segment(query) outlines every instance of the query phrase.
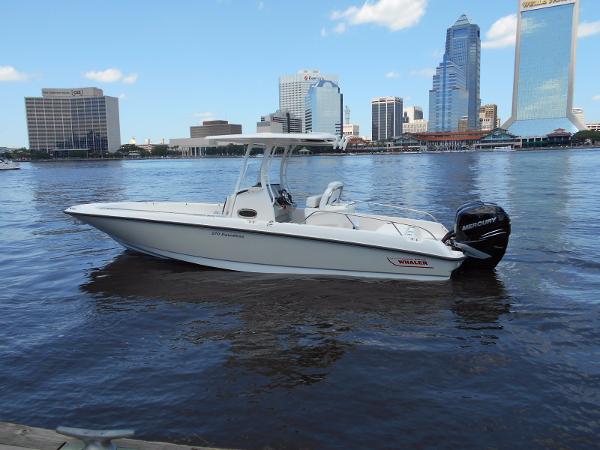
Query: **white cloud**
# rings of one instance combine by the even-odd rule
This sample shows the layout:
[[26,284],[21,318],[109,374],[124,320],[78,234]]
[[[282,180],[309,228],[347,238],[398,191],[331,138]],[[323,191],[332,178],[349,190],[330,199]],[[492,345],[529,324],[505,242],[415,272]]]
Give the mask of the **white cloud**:
[[505,16],[497,20],[486,33],[486,40],[482,42],[482,48],[502,48],[512,46],[515,44],[517,31],[517,14],[510,14],[512,15]]
[[257,5],[258,10],[263,10],[265,5],[264,2],[265,1],[259,1]]
[[124,75],[121,70],[114,68],[110,68],[105,70],[99,71],[89,71],[84,74],[84,77],[91,80],[103,83],[112,83],[120,81],[127,84],[132,84],[137,81],[138,75],[134,73],[128,75]]
[[320,31],[320,36],[323,37],[323,38],[328,36],[328,33],[326,28],[324,27],[322,27]]
[[19,72],[15,67],[11,66],[0,66],[0,81],[25,81],[30,78],[30,74],[28,74],[23,72]]
[[117,97],[122,100],[126,98],[126,94],[122,93]]
[[84,74],[85,77],[91,80],[95,81],[108,83],[113,82],[119,81],[123,76],[122,72],[117,69],[110,68],[102,71],[89,71]]
[[600,101],[600,95],[597,95],[593,97],[593,100],[596,101]]
[[342,11],[334,11],[331,15],[331,19],[346,25],[358,25],[370,23],[386,27],[391,31],[397,31],[415,26],[424,15],[427,7],[428,0],[378,0],[372,1],[366,0],[360,7],[352,6]]
[[385,77],[388,78],[398,78],[400,75],[401,74],[395,71],[390,71],[386,73],[385,72]]
[[593,22],[583,22],[579,24],[578,35],[579,38],[585,38],[600,33],[600,21]]
[[410,71],[410,75],[414,76],[418,76],[422,77],[429,78],[436,74],[436,70],[433,68],[423,68],[421,69],[414,69]]
[[126,84],[133,84],[137,81],[138,77],[138,74],[136,73],[132,73],[132,74],[125,76],[122,78],[122,82]]

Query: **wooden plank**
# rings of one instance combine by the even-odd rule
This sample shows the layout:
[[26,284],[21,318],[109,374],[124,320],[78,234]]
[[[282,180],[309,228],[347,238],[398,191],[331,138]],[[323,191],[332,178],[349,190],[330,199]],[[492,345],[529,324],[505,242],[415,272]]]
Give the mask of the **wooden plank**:
[[[0,444],[0,450],[33,450],[22,447],[9,445],[5,445],[1,443]],[[38,449],[33,449],[36,450],[40,450]]]
[[0,443],[9,446],[15,446],[29,449],[44,450],[56,450],[65,443],[69,439],[53,431],[40,428],[31,427],[10,423],[0,422]]
[[[64,444],[68,442],[80,442],[59,434],[52,430],[49,430],[10,423],[0,422],[0,450],[56,450]],[[122,448],[141,450],[225,450],[209,447],[188,446],[159,442],[154,442],[130,439],[119,439],[114,441],[116,445]]]

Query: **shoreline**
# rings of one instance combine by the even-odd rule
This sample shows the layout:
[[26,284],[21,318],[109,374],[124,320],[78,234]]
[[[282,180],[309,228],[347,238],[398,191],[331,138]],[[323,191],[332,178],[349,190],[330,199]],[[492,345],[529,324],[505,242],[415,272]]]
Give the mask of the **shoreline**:
[[[427,150],[421,151],[417,150],[413,151],[409,150],[403,151],[350,151],[343,153],[334,153],[330,152],[320,153],[314,153],[302,157],[337,156],[341,157],[352,156],[402,155],[405,154],[440,154],[463,153],[511,153],[534,152],[549,151],[572,150],[599,150],[600,146],[580,146],[576,147],[560,147],[524,148],[509,150],[481,149],[471,150],[472,149],[456,150]],[[144,158],[135,157],[109,158],[111,157],[103,158],[96,157],[88,158],[60,158],[38,159],[16,159],[12,161],[19,163],[24,162],[39,163],[66,162],[107,161],[146,161],[169,160],[188,160],[209,159],[232,158],[241,158],[245,155],[205,155],[201,156],[148,157]]]

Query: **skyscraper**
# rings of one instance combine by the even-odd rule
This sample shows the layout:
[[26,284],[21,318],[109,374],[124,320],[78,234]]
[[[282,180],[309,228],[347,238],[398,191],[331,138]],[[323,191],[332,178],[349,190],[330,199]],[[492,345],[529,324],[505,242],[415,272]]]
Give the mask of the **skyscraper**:
[[579,0],[564,0],[540,1],[526,0],[519,3],[518,25],[515,64],[512,116],[504,126],[513,134],[526,137],[543,136],[559,128],[573,132],[586,128],[573,113],[573,98],[575,74],[575,60],[579,11]]
[[299,70],[297,74],[280,76],[279,81],[279,109],[288,111],[296,117],[301,119],[303,123],[302,130],[307,130],[304,123],[306,106],[305,103],[306,96],[311,86],[321,80],[328,80],[338,84],[338,75],[331,75],[321,74],[319,70],[305,70]]
[[[438,66],[433,81],[433,88],[430,92],[430,130],[435,131],[452,131],[458,129],[458,120],[467,115],[468,128],[478,130],[479,124],[480,90],[480,63],[481,49],[480,30],[479,26],[471,23],[466,15],[462,15],[453,26],[447,30],[445,53],[442,63]],[[458,102],[453,101],[459,93],[453,91],[462,90],[463,79],[465,93],[460,93],[460,98]],[[462,97],[466,94],[466,106]]]
[[343,109],[343,96],[338,85],[332,81],[326,80],[321,80],[309,88],[308,92],[305,98],[305,132],[316,132],[331,133],[342,137]]
[[91,87],[70,89],[42,89],[42,97],[26,97],[25,101],[30,150],[57,152],[88,151],[100,153],[117,151],[121,145],[118,98],[104,95],[101,89]]
[[445,55],[443,62],[439,65],[433,78],[433,86],[429,94],[429,131],[435,132],[450,131],[458,131],[459,123],[463,117],[468,116],[468,107],[469,95],[467,90],[465,72]]
[[383,141],[392,139],[392,138],[401,136],[403,132],[403,100],[398,97],[378,97],[371,100],[372,110],[372,141]]

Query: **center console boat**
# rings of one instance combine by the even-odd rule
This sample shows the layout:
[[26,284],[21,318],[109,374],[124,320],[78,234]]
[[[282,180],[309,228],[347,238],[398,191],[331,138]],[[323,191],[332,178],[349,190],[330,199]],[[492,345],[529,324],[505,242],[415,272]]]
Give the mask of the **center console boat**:
[[[224,203],[168,202],[130,202],[85,204],[69,207],[65,212],[104,232],[128,249],[163,258],[168,258],[216,268],[248,272],[420,280],[447,280],[461,265],[492,270],[505,254],[510,232],[510,219],[503,209],[494,204],[475,202],[464,205],[458,209],[454,229],[450,232],[429,213],[419,212],[424,218],[413,218],[357,212],[356,203],[343,199],[343,183],[333,180],[323,192],[308,197],[304,206],[298,205],[292,196],[287,177],[289,162],[296,151],[304,147],[345,147],[345,141],[329,134],[284,134],[262,133],[257,134],[214,136],[209,138],[213,145],[244,145],[245,153],[239,178],[233,190]],[[257,165],[256,175],[251,174],[251,165]]]

